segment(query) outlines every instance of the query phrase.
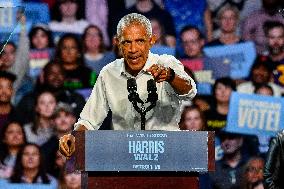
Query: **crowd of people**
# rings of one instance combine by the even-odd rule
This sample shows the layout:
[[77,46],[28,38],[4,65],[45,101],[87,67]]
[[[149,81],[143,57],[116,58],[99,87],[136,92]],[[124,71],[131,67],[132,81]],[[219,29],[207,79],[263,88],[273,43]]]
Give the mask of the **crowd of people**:
[[[247,77],[236,79],[228,77],[217,78],[212,86],[211,94],[204,95],[198,94],[189,102],[183,102],[179,126],[180,130],[201,131],[215,131],[216,139],[220,147],[216,151],[216,171],[200,175],[201,188],[212,189],[257,189],[265,187],[264,176],[269,174],[263,174],[270,143],[272,139],[266,136],[243,135],[224,131],[230,106],[230,95],[234,92],[280,97],[284,95],[284,19],[279,10],[284,9],[281,0],[207,0],[185,1],[161,0],[121,0],[117,1],[105,0],[37,0],[37,2],[48,4],[52,20],[49,24],[35,23],[29,32],[26,27],[26,15],[22,14],[18,19],[21,29],[18,41],[2,41],[0,48],[1,52],[0,57],[0,187],[2,182],[21,183],[39,183],[52,185],[61,188],[80,188],[80,172],[66,173],[64,169],[66,160],[58,150],[59,139],[73,130],[88,97],[83,92],[90,92],[104,66],[122,57],[115,41],[116,27],[120,18],[129,13],[135,12],[146,16],[151,21],[153,34],[157,37],[156,43],[151,49],[152,53],[173,55],[180,60],[201,60],[205,58],[204,47],[223,46],[243,43],[249,41],[253,42],[257,55]],[[100,129],[111,129],[112,112],[110,110]],[[191,78],[196,78],[195,72],[185,66],[184,70]],[[187,9],[180,8],[181,3]]]

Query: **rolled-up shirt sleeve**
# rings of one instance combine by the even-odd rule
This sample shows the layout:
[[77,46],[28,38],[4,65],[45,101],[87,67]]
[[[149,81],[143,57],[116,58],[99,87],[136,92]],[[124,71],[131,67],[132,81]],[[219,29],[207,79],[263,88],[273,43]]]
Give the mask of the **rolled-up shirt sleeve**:
[[100,74],[98,78],[90,96],[85,105],[80,115],[80,116],[79,120],[75,123],[75,127],[74,130],[75,130],[80,126],[78,125],[83,125],[89,130],[98,130],[99,128],[102,124],[107,115],[109,108],[108,103],[106,97],[106,91],[102,76],[104,74]]

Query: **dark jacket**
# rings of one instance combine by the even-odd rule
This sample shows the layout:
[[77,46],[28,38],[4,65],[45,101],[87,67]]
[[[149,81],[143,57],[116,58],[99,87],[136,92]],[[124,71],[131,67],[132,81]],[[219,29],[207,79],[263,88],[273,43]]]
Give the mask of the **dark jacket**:
[[283,131],[278,134],[277,134],[276,138],[272,139],[268,153],[267,158],[267,159],[264,170],[265,186],[265,188],[272,189],[283,189],[284,187],[284,181],[283,177],[284,173],[284,131]]

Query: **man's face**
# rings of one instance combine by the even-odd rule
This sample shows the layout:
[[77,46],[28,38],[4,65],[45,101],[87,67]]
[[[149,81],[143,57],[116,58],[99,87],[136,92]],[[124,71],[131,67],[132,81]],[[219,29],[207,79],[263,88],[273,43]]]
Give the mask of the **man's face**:
[[202,52],[202,49],[204,45],[204,40],[199,38],[198,32],[195,30],[189,30],[182,33],[181,38],[185,54],[190,57],[193,58],[195,58],[201,56]]
[[13,93],[13,83],[9,80],[5,78],[0,78],[0,103],[10,103]]
[[122,35],[117,39],[118,45],[119,48],[122,54],[125,61],[125,65],[126,69],[129,73],[133,75],[137,75],[139,72],[144,66],[147,60],[150,48],[154,44],[155,40],[155,39],[152,35],[151,37],[147,35],[147,31],[143,25],[137,23],[133,23],[128,26],[126,26],[122,32]]
[[272,56],[273,55],[277,55],[283,52],[284,50],[284,29],[280,27],[276,27],[269,30],[267,38],[268,40],[268,44],[269,50]]
[[4,49],[1,56],[1,60],[0,61],[3,62],[4,65],[3,65],[6,69],[10,68],[15,61],[15,58],[16,50],[13,45],[9,44],[7,44]]
[[258,66],[260,67],[256,67],[252,72],[252,81],[257,84],[264,84],[269,82],[270,76],[270,75],[267,69],[263,66]]
[[64,79],[65,77],[63,71],[59,66],[59,65],[54,64],[56,65],[51,66],[49,70],[45,74],[45,81],[48,85],[49,86],[53,88],[53,89],[57,89],[62,87],[64,83]]
[[222,139],[221,146],[222,150],[223,148],[224,154],[228,154],[227,155],[236,153],[241,147],[243,142],[243,139],[240,137],[225,137]]

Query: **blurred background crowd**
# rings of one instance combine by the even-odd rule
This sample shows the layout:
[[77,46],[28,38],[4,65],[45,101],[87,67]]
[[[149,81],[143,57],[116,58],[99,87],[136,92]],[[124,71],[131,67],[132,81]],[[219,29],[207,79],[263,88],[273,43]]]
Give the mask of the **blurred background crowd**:
[[[226,124],[230,101],[230,96],[233,91],[244,93],[273,96],[277,98],[282,98],[284,91],[284,19],[281,11],[284,7],[283,1],[277,0],[135,0],[22,0],[28,5],[34,3],[45,5],[48,9],[49,22],[34,22],[28,28],[29,18],[24,11],[19,13],[17,20],[20,27],[19,32],[14,34],[15,40],[6,41],[2,38],[0,60],[0,186],[2,181],[14,183],[40,183],[62,188],[80,188],[80,172],[67,173],[63,170],[66,161],[58,151],[58,139],[65,134],[70,133],[101,70],[104,66],[121,56],[114,42],[117,24],[121,17],[129,13],[136,12],[144,15],[151,20],[153,32],[158,38],[158,42],[151,48],[152,53],[173,55],[186,64],[184,70],[198,82],[198,76],[191,66],[186,66],[196,61],[203,61],[206,56],[202,49],[217,46],[227,46],[249,42],[253,43],[256,54],[253,64],[249,68],[247,77],[233,78],[228,76],[216,78],[212,81],[209,93],[199,94],[190,102],[184,102],[182,106],[182,113],[179,125],[182,130],[208,130],[216,132],[216,163],[216,171],[208,174],[200,174],[201,188],[231,189],[235,188],[246,189],[261,188],[263,180],[263,170],[266,156],[271,138],[266,136],[246,135],[223,132]],[[110,129],[111,111],[100,129]]]

